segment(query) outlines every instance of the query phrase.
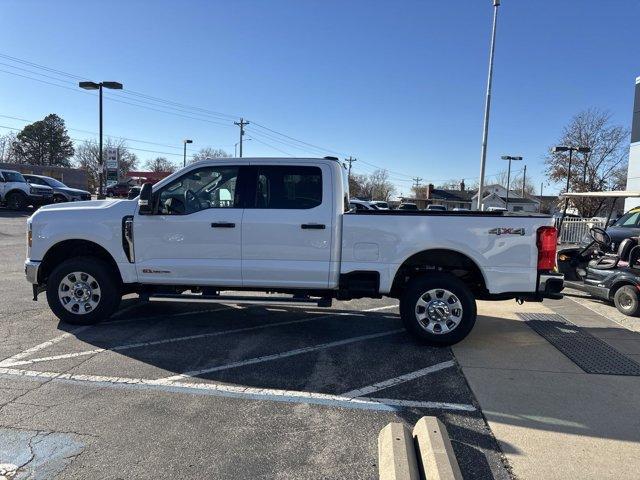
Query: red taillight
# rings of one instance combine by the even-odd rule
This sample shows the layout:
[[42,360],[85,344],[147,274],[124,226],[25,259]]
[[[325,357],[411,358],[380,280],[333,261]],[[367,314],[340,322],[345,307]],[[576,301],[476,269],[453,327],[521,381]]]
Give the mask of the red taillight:
[[544,226],[537,229],[537,239],[538,255],[537,270],[554,270],[556,263],[557,235],[557,231],[556,227]]

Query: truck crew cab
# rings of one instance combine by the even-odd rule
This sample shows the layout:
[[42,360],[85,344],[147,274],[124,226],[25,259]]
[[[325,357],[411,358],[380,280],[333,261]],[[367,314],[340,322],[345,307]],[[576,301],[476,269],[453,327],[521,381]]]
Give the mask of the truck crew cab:
[[[207,160],[189,165],[154,185],[144,184],[138,199],[94,201],[53,205],[40,209],[28,221],[27,279],[33,284],[34,298],[45,289],[49,306],[62,321],[86,325],[106,318],[116,311],[122,295],[133,292],[150,301],[206,301],[224,303],[312,303],[328,307],[333,299],[394,297],[400,299],[401,316],[407,329],[430,344],[449,345],[467,336],[476,319],[476,299],[516,299],[539,301],[545,297],[560,298],[564,277],[555,271],[556,232],[551,217],[537,215],[521,216],[477,212],[349,211],[349,196],[346,171],[336,159],[243,158]],[[225,296],[224,291],[265,291],[265,297]]]

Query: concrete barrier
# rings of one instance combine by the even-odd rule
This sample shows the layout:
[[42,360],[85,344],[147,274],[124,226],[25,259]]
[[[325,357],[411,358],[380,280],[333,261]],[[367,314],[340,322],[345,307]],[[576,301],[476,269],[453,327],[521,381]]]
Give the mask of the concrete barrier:
[[378,439],[379,467],[379,476],[380,480],[420,480],[419,471],[412,434],[406,426],[400,423],[389,423],[380,431]]
[[422,471],[426,480],[462,480],[462,475],[454,453],[446,428],[442,422],[435,417],[430,417],[424,416],[416,424],[413,431],[413,435],[415,439],[418,460],[422,467]]
[[400,423],[389,423],[380,431],[378,439],[379,467],[379,480],[462,480],[462,475],[454,453],[446,428],[442,422],[435,417],[426,416],[417,421],[412,434],[407,427]]

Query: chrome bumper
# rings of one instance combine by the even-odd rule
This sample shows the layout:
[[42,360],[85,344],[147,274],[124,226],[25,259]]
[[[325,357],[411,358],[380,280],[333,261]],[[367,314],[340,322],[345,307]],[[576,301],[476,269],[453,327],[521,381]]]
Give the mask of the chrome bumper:
[[25,263],[25,274],[28,282],[37,286],[38,282],[38,270],[41,263],[40,261],[36,261],[27,260]]
[[550,272],[548,273],[540,273],[538,283],[538,294],[545,298],[559,299],[563,297],[562,291],[564,287],[564,275],[556,272]]

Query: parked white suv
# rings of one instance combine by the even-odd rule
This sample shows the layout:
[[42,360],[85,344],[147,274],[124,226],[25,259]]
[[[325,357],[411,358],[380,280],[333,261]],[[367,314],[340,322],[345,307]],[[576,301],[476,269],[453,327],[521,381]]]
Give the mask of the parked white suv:
[[51,202],[53,197],[53,190],[51,187],[38,185],[30,185],[26,180],[22,174],[16,171],[2,169],[0,172],[0,199],[10,210],[22,210],[30,205],[37,207]]
[[[43,207],[28,219],[27,279],[33,284],[34,298],[43,290],[55,315],[68,323],[89,324],[109,317],[117,308],[123,294],[135,293],[150,301],[188,301],[230,303],[312,304],[329,307],[333,299],[378,298],[387,296],[400,299],[401,317],[407,329],[430,344],[449,345],[467,336],[476,321],[476,299],[501,300],[510,298],[539,301],[544,297],[560,298],[564,278],[555,272],[556,232],[551,217],[538,215],[510,217],[501,213],[350,210],[347,173],[338,161],[331,159],[304,159],[226,158],[194,163],[155,184],[144,184],[137,200],[107,200],[57,204]],[[228,295],[229,290],[265,291],[265,297]]]

